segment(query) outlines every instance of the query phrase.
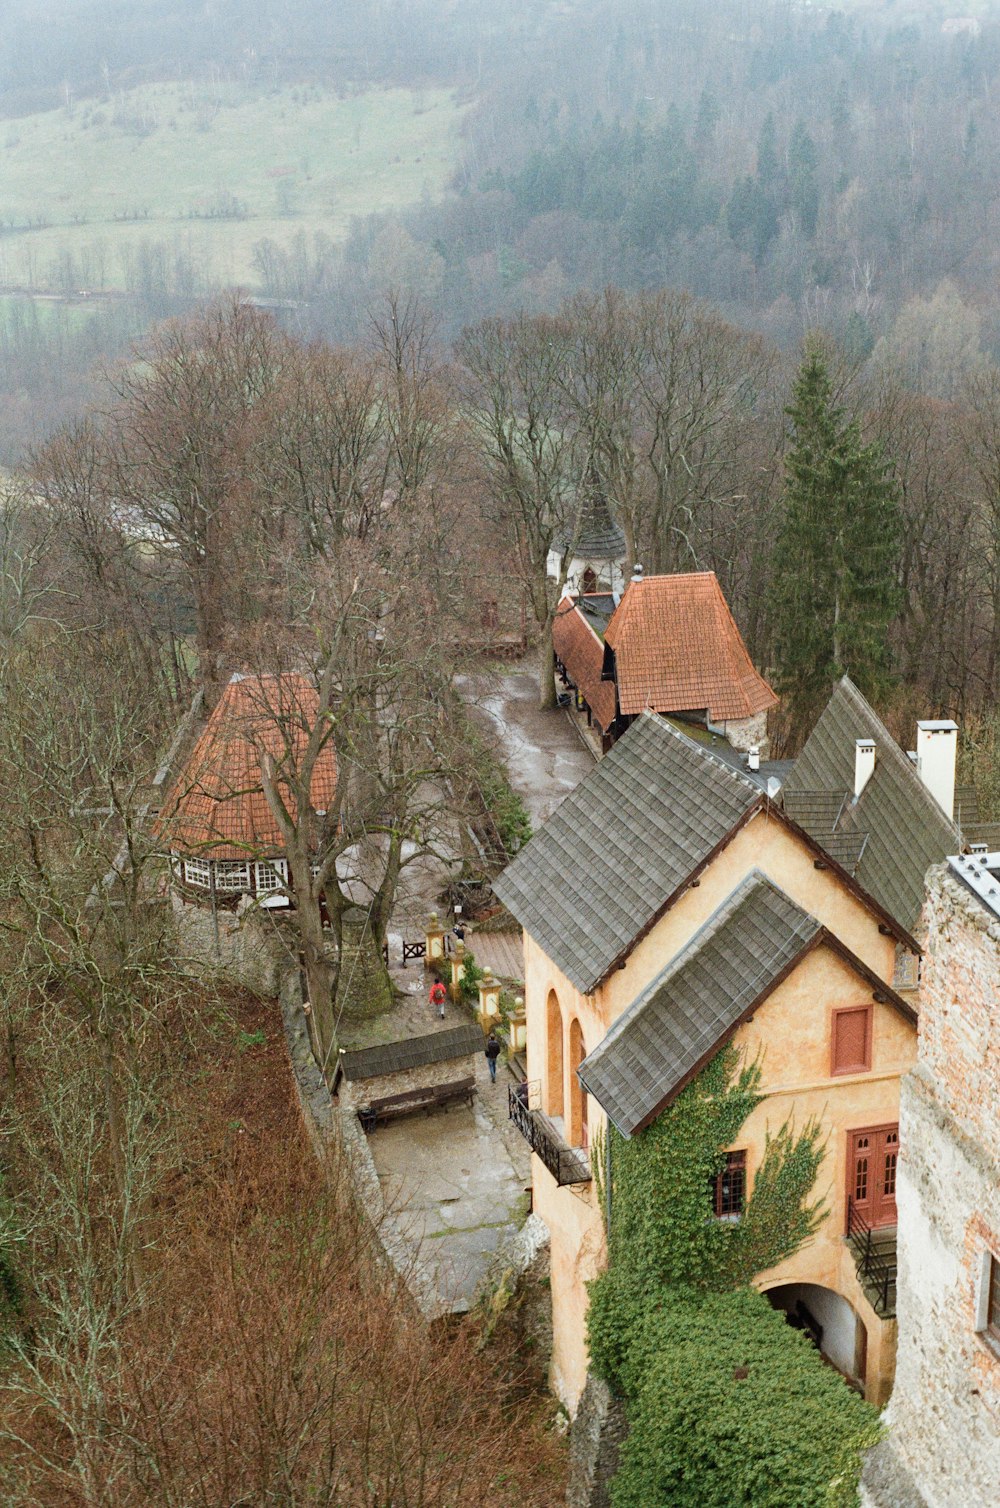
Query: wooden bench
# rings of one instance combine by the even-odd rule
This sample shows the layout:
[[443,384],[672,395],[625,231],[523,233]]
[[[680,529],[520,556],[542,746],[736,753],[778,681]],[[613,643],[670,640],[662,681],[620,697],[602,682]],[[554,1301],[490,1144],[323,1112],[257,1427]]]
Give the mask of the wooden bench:
[[357,1112],[360,1123],[365,1132],[371,1132],[380,1122],[422,1110],[428,1113],[437,1108],[461,1101],[471,1105],[475,1087],[474,1076],[469,1076],[459,1080],[437,1085],[426,1086],[394,1095],[371,1100],[367,1106],[359,1108]]

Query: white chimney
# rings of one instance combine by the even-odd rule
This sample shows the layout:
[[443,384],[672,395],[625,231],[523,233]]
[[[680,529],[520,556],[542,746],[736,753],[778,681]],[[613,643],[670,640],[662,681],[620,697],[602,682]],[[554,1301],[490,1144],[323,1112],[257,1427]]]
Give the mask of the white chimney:
[[949,819],[953,819],[957,752],[957,724],[953,720],[917,721],[917,770],[922,782]]
[[855,763],[854,794],[855,800],[860,796],[874,771],[876,755],[876,746],[874,741],[870,739],[857,739],[855,747]]
[[747,757],[748,767],[751,771],[759,771],[760,767],[760,753],[759,746],[750,746]]
[[643,580],[643,568],[642,564],[637,563],[634,567],[631,579],[634,582],[638,582]]

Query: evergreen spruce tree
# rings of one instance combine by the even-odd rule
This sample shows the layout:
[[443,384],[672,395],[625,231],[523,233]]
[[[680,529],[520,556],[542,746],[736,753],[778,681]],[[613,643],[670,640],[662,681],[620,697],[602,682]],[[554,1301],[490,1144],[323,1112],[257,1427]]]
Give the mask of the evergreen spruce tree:
[[857,421],[849,421],[834,401],[830,376],[819,350],[808,347],[786,412],[793,423],[793,442],[785,463],[784,515],[776,541],[772,596],[778,686],[788,697],[793,728],[805,726],[818,711],[836,681],[846,672],[865,694],[878,696],[892,679],[888,631],[902,604],[899,576],[902,524],[898,490],[878,445],[863,445]]

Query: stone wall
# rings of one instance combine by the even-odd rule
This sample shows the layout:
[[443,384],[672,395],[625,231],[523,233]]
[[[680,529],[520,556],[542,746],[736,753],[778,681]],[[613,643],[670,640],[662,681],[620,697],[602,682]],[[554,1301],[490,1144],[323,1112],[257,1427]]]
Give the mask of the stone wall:
[[471,1053],[393,1073],[379,1075],[343,1084],[341,1088],[341,1102],[355,1107],[368,1105],[374,1099],[405,1093],[411,1090],[451,1083],[467,1077],[475,1078],[477,1063]]
[[298,948],[290,922],[277,920],[276,913],[262,909],[248,896],[235,911],[217,908],[214,919],[209,903],[185,901],[178,892],[172,890],[171,899],[174,919],[182,948],[204,972],[223,972],[234,982],[262,996],[278,996],[284,970],[294,964]]
[[762,758],[768,757],[767,713],[763,712],[745,719],[725,721],[721,726],[727,740],[735,750],[745,752],[755,746],[759,748]]
[[987,1247],[1000,1256],[1000,921],[943,866],[930,872],[924,915],[927,945],[920,995],[920,1043],[917,1067],[903,1081],[900,1112],[898,1342],[896,1385],[885,1417],[890,1436],[866,1463],[864,1502],[882,1508],[982,1508],[1000,1501],[1000,1359],[974,1330],[975,1305],[982,1254]]
[[570,1471],[566,1498],[567,1508],[609,1508],[611,1482],[618,1468],[620,1449],[628,1431],[623,1402],[612,1395],[606,1384],[589,1373],[572,1426],[570,1440]]

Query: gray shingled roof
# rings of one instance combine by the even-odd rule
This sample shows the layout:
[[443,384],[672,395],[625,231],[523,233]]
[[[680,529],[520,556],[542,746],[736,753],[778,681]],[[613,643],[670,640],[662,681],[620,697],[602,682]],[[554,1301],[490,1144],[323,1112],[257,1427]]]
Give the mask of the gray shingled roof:
[[846,676],[838,685],[800,755],[781,793],[786,812],[823,847],[831,829],[819,821],[816,793],[827,793],[828,807],[854,789],[855,741],[870,737],[876,744],[875,769],[857,802],[848,795],[837,832],[868,836],[855,871],[859,884],[906,929],[913,929],[923,903],[925,871],[960,847],[957,825],[949,820],[922,783],[916,769],[852,682]]
[[494,883],[494,891],[523,927],[581,992],[590,994],[657,916],[673,894],[763,796],[749,779],[719,762],[652,713],[644,713],[561,805]]
[[415,1068],[483,1051],[484,1040],[481,1028],[475,1022],[464,1025],[372,1047],[342,1052],[340,1060],[345,1079],[351,1082]]
[[664,971],[654,978],[577,1070],[582,1084],[595,1096],[620,1132],[627,1137],[650,1121],[753,1006],[795,962],[821,931],[820,924],[756,869],[751,871]]
[[600,490],[591,491],[581,511],[575,538],[564,530],[556,535],[553,542],[561,551],[569,544],[573,546],[573,555],[580,560],[624,560],[626,553],[626,543],[623,531],[613,520],[606,498]]

